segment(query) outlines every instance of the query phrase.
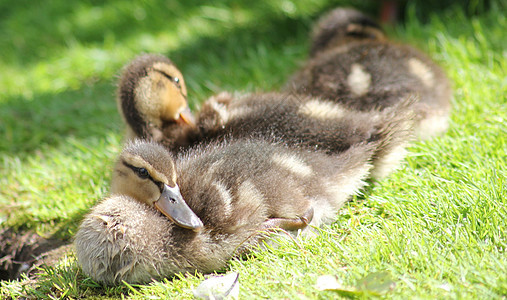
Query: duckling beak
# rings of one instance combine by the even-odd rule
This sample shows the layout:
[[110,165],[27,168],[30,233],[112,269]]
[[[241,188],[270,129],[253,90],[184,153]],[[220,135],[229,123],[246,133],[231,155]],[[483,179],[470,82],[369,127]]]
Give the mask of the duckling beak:
[[186,108],[181,111],[179,115],[179,119],[176,120],[177,123],[189,125],[193,127],[196,127],[196,124],[195,119],[193,115],[188,106]]
[[202,221],[200,219],[191,209],[186,203],[181,194],[178,185],[171,187],[165,184],[161,195],[159,199],[154,203],[155,207],[165,215],[177,225],[184,228],[190,229],[194,231],[198,231],[202,229],[203,225]]

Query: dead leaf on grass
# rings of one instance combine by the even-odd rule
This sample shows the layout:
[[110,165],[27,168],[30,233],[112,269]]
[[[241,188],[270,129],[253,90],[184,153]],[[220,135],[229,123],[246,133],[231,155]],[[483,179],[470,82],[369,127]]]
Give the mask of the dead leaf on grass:
[[208,299],[212,300],[225,299],[238,299],[239,291],[239,273],[234,272],[226,275],[213,276],[203,281],[198,287],[194,289],[193,293],[196,298],[201,299]]
[[333,291],[338,293],[343,296],[351,297],[358,296],[380,296],[394,289],[395,283],[389,272],[375,272],[369,274],[360,280],[353,286],[345,286],[339,282],[336,276],[328,275],[320,276],[317,280],[315,288],[320,291]]

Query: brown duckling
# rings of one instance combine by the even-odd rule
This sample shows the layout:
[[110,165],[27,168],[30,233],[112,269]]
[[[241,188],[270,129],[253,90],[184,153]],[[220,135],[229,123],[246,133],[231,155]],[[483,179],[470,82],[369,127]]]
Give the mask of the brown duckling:
[[386,40],[379,25],[360,12],[350,9],[337,8],[320,19],[315,28],[313,36],[312,55],[309,61],[293,77],[288,83],[286,91],[319,97],[342,103],[351,108],[366,111],[391,107],[411,95],[417,95],[420,100],[413,105],[416,119],[415,132],[420,138],[429,137],[444,132],[448,126],[448,117],[450,109],[451,90],[449,81],[443,70],[426,55],[410,46],[397,44]]
[[[335,156],[289,148],[283,145],[254,140],[238,140],[194,148],[176,158],[157,143],[140,141],[129,142],[121,155],[118,163],[126,166],[115,170],[118,174],[112,181],[126,181],[142,190],[155,189],[164,184],[159,178],[162,174],[172,174],[186,203],[202,221],[203,227],[197,231],[185,228],[171,221],[150,205],[148,200],[142,201],[123,194],[119,190],[93,208],[83,221],[75,238],[76,254],[84,272],[99,282],[113,284],[123,280],[134,283],[169,277],[180,272],[210,272],[222,269],[231,258],[249,250],[261,240],[266,238],[266,232],[275,232],[279,229],[293,231],[306,228],[309,223],[315,226],[333,221],[336,212],[348,198],[362,187],[371,167],[370,159],[374,152],[374,145],[358,144]],[[122,163],[126,157],[136,157],[135,165]],[[146,168],[148,176],[138,171],[134,168]],[[112,183],[125,188],[125,183]],[[157,158],[153,160],[152,154],[156,154]]]
[[230,138],[249,138],[253,137],[276,143],[283,143],[289,147],[334,155],[342,152],[357,144],[365,143],[375,145],[375,153],[372,158],[374,168],[371,173],[372,177],[379,178],[383,177],[396,168],[404,157],[406,145],[411,138],[413,113],[411,107],[417,99],[408,98],[392,107],[381,111],[361,111],[352,109],[338,103],[313,97],[280,93],[265,93],[234,96],[224,93],[205,102],[197,118],[197,123],[200,129],[199,136],[196,140],[203,143]]
[[185,131],[187,127],[193,127],[195,122],[187,103],[187,91],[184,79],[181,73],[169,58],[160,55],[146,54],[137,57],[124,68],[119,80],[117,101],[118,109],[127,126],[127,137],[131,139],[136,137],[141,138],[151,138],[162,139],[163,130]]

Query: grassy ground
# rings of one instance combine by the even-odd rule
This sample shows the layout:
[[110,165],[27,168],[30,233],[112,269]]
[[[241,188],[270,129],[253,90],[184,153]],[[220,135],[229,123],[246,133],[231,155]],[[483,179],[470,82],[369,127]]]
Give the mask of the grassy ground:
[[[43,235],[70,239],[89,208],[107,193],[111,165],[121,147],[122,125],[114,103],[115,77],[120,67],[140,52],[158,52],[168,55],[179,65],[186,77],[193,107],[209,96],[222,90],[265,90],[278,88],[305,58],[308,48],[308,31],[313,20],[323,12],[336,5],[323,0],[283,1],[215,1],[205,6],[197,6],[198,1],[145,1],[137,3],[117,0],[102,4],[97,1],[54,1],[47,3],[22,0],[0,6],[0,226],[34,230]],[[384,296],[388,298],[505,298],[507,294],[507,180],[506,155],[507,119],[506,5],[500,1],[490,1],[492,9],[477,8],[477,1],[471,1],[467,7],[448,6],[437,11],[423,10],[424,24],[420,20],[421,9],[409,6],[405,21],[390,30],[395,39],[413,44],[426,51],[445,68],[455,84],[454,108],[448,133],[430,141],[414,143],[403,169],[366,191],[363,197],[348,204],[337,217],[337,222],[323,229],[318,237],[295,242],[283,241],[278,249],[265,248],[248,259],[231,261],[230,269],[240,273],[241,298],[325,298],[338,296],[335,292],[319,292],[314,286],[319,275],[333,274],[345,285],[354,286],[363,276],[380,271],[389,274],[396,286]],[[1,282],[0,298],[28,296],[34,298],[128,297],[136,299],[173,297],[187,298],[203,275],[188,275],[143,286],[101,287],[85,276],[71,255],[55,268],[45,268],[37,281],[22,280]],[[374,2],[354,1],[361,8],[375,12]]]

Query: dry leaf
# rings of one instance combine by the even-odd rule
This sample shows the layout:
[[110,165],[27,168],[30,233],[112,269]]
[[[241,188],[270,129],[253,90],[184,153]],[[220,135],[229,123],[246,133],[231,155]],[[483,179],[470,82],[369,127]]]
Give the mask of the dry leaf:
[[203,281],[198,287],[194,289],[193,293],[196,298],[203,299],[217,300],[220,299],[238,299],[239,293],[239,273],[231,273],[226,275],[213,276]]
[[337,277],[332,275],[328,275],[320,276],[317,280],[315,287],[317,290],[324,291],[324,290],[337,292],[343,296],[350,296],[348,297],[364,295],[366,296],[370,295],[379,296],[391,291],[394,287],[395,283],[388,272],[375,272],[369,274],[357,282],[355,286],[345,286],[338,282]]

